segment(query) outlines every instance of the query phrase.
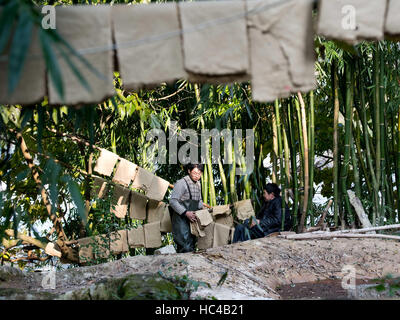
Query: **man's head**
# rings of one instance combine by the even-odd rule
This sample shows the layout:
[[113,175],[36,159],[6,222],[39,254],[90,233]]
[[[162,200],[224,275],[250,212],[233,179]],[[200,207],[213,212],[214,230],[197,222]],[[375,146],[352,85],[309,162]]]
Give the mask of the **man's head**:
[[186,167],[186,169],[191,179],[196,182],[200,180],[202,174],[204,169],[204,165],[202,164],[188,164]]
[[263,196],[266,201],[270,201],[277,197],[279,197],[281,191],[277,184],[273,183],[269,183],[267,184],[266,184],[263,190]]

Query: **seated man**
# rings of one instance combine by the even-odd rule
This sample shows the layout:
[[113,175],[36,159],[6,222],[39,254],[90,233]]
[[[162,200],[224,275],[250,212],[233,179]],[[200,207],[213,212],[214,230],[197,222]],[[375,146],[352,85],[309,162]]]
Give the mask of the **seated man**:
[[203,208],[200,179],[204,168],[203,164],[190,164],[186,166],[188,175],[176,182],[170,198],[170,211],[173,237],[176,244],[178,253],[191,252],[195,250],[195,245],[196,237],[191,234],[190,223],[196,221],[195,211],[199,210]]
[[[236,225],[233,241],[233,243],[247,240],[260,238],[266,236],[271,233],[281,231],[282,213],[282,199],[280,195],[280,189],[275,183],[268,183],[264,188],[263,192],[264,204],[257,215],[257,219],[246,220],[244,224]],[[285,214],[285,221],[284,230],[290,230],[292,224],[290,212],[286,203]]]

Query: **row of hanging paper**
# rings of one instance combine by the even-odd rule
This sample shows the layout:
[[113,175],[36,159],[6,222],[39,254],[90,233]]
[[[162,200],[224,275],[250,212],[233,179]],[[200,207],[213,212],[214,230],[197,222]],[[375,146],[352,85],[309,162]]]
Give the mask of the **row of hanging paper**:
[[[7,61],[0,60],[0,104],[30,104],[41,101],[48,91],[49,104],[55,105],[62,104],[74,105],[96,103],[114,95],[113,71],[119,71],[126,90],[146,88],[183,79],[198,83],[230,83],[251,80],[252,96],[255,101],[266,102],[289,96],[292,92],[312,90],[316,87],[314,37],[316,33],[331,39],[353,42],[364,40],[381,40],[386,35],[391,37],[400,35],[400,4],[398,0],[318,0],[318,21],[315,29],[312,13],[314,0],[226,0],[189,2],[124,5],[72,6],[56,7],[56,31],[82,54],[103,77],[94,74],[76,57],[70,56],[71,61],[75,63],[91,87],[91,92],[81,85],[66,61],[60,60],[60,67],[64,84],[65,100],[60,99],[50,76],[46,82],[44,58],[41,52],[37,30],[35,30],[19,84],[11,97],[7,93]],[[116,48],[115,59],[113,48]]]
[[45,77],[46,71],[37,30],[34,30],[31,44],[18,86],[11,96],[7,95],[7,62],[0,59],[0,104],[29,104],[40,102],[47,92],[50,105],[76,105],[98,103],[115,94],[113,84],[113,71],[119,71],[125,90],[136,90],[185,79],[195,83],[219,83],[226,84],[251,80],[253,99],[259,101],[271,101],[298,91],[308,91],[315,88],[314,55],[312,23],[312,2],[308,0],[232,0],[220,1],[206,1],[121,5],[71,6],[56,6],[56,31],[68,42],[104,77],[99,77],[87,68],[81,60],[71,55],[70,59],[77,67],[89,84],[91,91],[82,86],[66,61],[59,61],[64,87],[64,100],[60,97],[50,76]]

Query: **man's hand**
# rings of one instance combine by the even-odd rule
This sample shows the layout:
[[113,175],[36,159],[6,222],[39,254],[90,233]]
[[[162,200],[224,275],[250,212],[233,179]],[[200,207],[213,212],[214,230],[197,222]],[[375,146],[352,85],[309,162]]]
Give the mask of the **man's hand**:
[[257,226],[255,225],[260,223],[260,220],[258,219],[252,219],[252,223],[250,227],[253,228],[251,227]]
[[191,211],[187,211],[186,213],[186,217],[192,222],[194,222],[198,219],[197,218],[195,214],[195,212]]

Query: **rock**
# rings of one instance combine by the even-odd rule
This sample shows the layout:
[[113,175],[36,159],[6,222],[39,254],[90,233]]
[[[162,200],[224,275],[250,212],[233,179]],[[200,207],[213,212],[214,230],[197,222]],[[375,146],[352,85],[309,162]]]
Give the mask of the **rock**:
[[24,276],[23,272],[20,270],[19,269],[8,266],[0,266],[0,281],[8,281],[16,277],[20,277]]
[[182,298],[179,292],[171,281],[164,279],[158,275],[146,275],[134,274],[124,278],[102,280],[87,288],[79,289],[74,291],[70,291],[60,296],[59,299],[64,300],[137,300],[174,300]]
[[155,250],[154,254],[158,255],[159,254],[175,254],[176,252],[175,247],[173,245],[169,245],[164,247],[163,247],[156,250]]

